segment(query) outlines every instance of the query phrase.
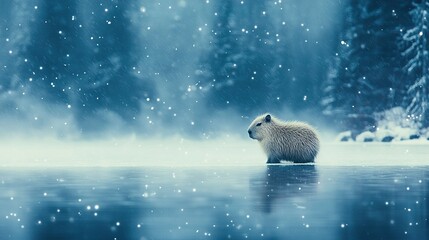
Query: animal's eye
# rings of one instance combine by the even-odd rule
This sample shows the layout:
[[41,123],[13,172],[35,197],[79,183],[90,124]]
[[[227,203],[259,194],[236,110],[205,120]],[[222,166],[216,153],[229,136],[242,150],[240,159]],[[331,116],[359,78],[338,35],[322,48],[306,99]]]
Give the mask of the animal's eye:
[[256,126],[261,126],[262,123],[257,123]]

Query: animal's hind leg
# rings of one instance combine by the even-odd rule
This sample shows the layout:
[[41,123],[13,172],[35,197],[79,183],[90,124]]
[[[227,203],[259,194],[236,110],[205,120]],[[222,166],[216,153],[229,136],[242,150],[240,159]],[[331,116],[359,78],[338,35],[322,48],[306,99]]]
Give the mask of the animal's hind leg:
[[272,163],[270,164],[275,163],[280,163],[280,160],[275,158],[269,157],[266,163],[268,164]]

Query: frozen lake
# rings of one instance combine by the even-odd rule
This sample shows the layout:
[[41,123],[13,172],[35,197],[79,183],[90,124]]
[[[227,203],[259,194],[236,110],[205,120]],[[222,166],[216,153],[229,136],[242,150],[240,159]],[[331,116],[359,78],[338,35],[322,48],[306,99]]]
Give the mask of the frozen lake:
[[[426,159],[428,146],[424,144],[398,144],[341,144],[325,145],[316,165],[265,165],[263,156],[256,150],[244,146],[218,151],[218,160],[214,161],[216,154],[202,147],[194,153],[188,145],[180,146],[181,150],[171,147],[170,151],[177,151],[175,156],[183,162],[187,159],[178,153],[185,149],[188,163],[177,164],[167,161],[156,164],[150,162],[162,160],[165,155],[155,153],[149,162],[142,158],[139,164],[133,159],[135,152],[129,153],[126,157],[115,160],[116,155],[110,156],[112,160],[104,162],[108,167],[96,167],[102,163],[99,157],[86,164],[82,164],[86,152],[88,158],[102,147],[83,148],[83,144],[65,155],[62,161],[54,162],[55,153],[41,159],[43,151],[33,145],[26,150],[26,154],[16,155],[15,161],[3,161],[0,170],[0,236],[4,239],[163,239],[401,239],[429,239],[429,165]],[[2,152],[11,157],[16,149],[3,147]],[[168,147],[158,145],[158,149],[144,150],[155,152]],[[67,147],[61,146],[55,152],[66,151]],[[71,161],[74,151],[76,162]],[[108,154],[113,152],[111,148],[107,148]]]
[[429,207],[429,166],[401,167],[341,167],[301,165],[277,166],[219,167],[187,167],[171,168],[167,167],[115,168],[88,168],[36,170],[2,169],[0,175],[0,234],[3,239],[172,239],[427,239],[429,235],[428,211]]

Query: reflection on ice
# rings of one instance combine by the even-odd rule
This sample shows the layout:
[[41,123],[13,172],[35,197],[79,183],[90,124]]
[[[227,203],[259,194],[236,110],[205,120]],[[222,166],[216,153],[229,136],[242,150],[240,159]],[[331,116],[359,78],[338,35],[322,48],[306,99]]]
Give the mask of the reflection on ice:
[[294,198],[298,202],[294,203],[298,206],[301,205],[298,201],[303,200],[310,199],[313,194],[315,194],[318,177],[317,171],[315,165],[296,165],[292,166],[276,165],[267,166],[265,174],[259,178],[251,179],[250,182],[250,189],[255,192],[257,199],[255,202],[263,212],[270,213],[277,201],[280,205],[286,198]]

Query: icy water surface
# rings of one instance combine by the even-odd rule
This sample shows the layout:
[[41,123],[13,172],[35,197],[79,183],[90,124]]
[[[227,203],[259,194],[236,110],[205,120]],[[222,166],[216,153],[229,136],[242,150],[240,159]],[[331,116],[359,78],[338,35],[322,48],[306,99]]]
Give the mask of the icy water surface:
[[40,169],[34,170],[7,168],[0,169],[0,239],[155,239],[389,239],[429,239],[428,213],[429,209],[429,166],[405,167],[343,167],[300,165],[267,166],[215,167],[177,167],[103,168]]

